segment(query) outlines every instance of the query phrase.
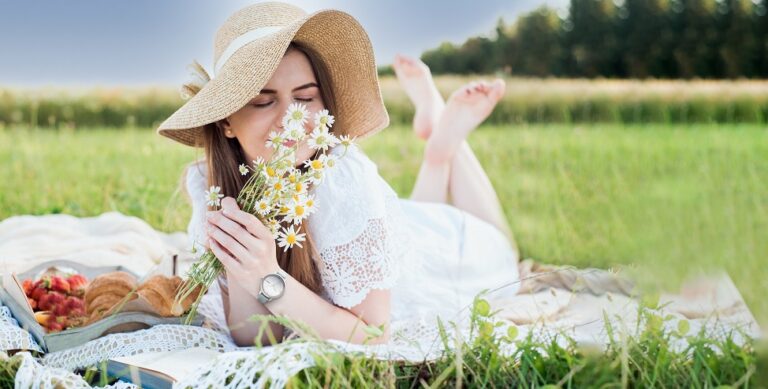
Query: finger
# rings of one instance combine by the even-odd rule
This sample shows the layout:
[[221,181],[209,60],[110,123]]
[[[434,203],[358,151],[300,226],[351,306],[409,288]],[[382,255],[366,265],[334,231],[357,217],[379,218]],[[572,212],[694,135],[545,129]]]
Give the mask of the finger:
[[237,259],[234,260],[240,261],[236,258],[246,258],[249,254],[248,250],[241,244],[231,236],[227,233],[222,230],[218,227],[214,225],[210,225],[211,229],[209,233],[210,237],[222,246],[228,249],[231,254]]
[[241,210],[231,210],[227,209],[222,211],[226,217],[244,226],[250,233],[259,238],[264,239],[273,239],[272,233],[256,216]]
[[240,209],[238,205],[236,200],[234,198],[227,196],[222,199],[222,209]]
[[239,266],[241,264],[225,250],[219,243],[212,239],[211,242],[211,250],[217,258],[228,271],[233,272],[240,270]]
[[209,217],[209,222],[212,224],[217,226],[236,240],[247,249],[251,249],[259,245],[258,238],[248,231],[246,227],[220,213],[221,214],[214,214]]

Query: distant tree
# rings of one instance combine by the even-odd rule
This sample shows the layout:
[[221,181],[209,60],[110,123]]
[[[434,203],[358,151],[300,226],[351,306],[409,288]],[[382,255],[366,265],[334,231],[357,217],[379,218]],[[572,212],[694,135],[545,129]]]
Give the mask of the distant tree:
[[488,73],[500,70],[512,74],[536,76],[670,78],[768,77],[768,0],[570,0],[568,16],[561,18],[552,8],[542,7],[522,15],[510,26],[499,18],[493,36],[470,38],[460,45],[445,43],[423,54],[422,59],[437,73]]
[[755,3],[753,15],[753,28],[756,44],[753,49],[754,51],[751,56],[754,63],[754,67],[757,69],[756,74],[757,77],[768,77],[768,0],[760,0]]
[[723,71],[720,76],[731,78],[742,76],[750,77],[756,74],[753,57],[754,49],[757,44],[755,37],[752,22],[752,2],[748,0],[723,0],[719,3],[718,12],[718,28],[721,33],[721,39],[719,47],[719,52],[723,67]]
[[536,10],[520,17],[517,23],[516,45],[517,51],[512,67],[513,71],[517,74],[537,76],[544,76],[561,73],[559,61],[561,57],[560,31],[561,25],[559,17],[554,10],[546,7],[541,7]]
[[682,78],[705,77],[714,77],[720,73],[721,65],[718,51],[719,43],[719,36],[715,22],[717,4],[715,0],[676,0],[671,3],[671,26],[675,40],[672,51],[677,71],[677,76]]
[[622,50],[622,57],[628,76],[637,78],[654,77],[676,77],[676,67],[672,52],[673,43],[675,38],[671,25],[669,16],[670,2],[666,0],[625,0],[620,14],[623,19],[620,23],[619,34],[624,38]]
[[565,33],[563,37],[564,56],[562,62],[566,73],[573,76],[597,77],[622,75],[621,62],[618,56],[619,44],[616,32],[616,13],[617,9],[612,0],[571,0],[568,19],[565,25]]

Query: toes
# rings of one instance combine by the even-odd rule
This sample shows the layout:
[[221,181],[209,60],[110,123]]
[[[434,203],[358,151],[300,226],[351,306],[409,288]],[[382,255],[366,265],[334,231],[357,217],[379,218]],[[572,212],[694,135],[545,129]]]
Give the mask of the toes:
[[506,87],[505,83],[503,79],[495,79],[494,82],[490,84],[489,89],[489,97],[493,98],[494,100],[498,100],[504,95]]

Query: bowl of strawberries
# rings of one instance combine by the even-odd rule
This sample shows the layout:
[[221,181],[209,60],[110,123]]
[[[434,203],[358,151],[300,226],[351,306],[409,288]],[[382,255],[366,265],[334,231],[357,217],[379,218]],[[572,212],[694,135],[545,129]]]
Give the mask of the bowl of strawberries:
[[73,270],[63,273],[59,267],[53,271],[49,267],[44,275],[36,279],[29,278],[23,280],[22,286],[29,303],[34,313],[36,321],[50,333],[64,330],[70,327],[78,327],[84,323],[86,316],[84,296],[88,283],[88,279],[85,275],[77,273]]
[[[156,295],[151,292],[164,289],[181,281],[178,276],[155,275],[139,285],[139,276],[123,266],[107,266],[93,267],[69,260],[60,259],[48,261],[22,273],[4,273],[0,290],[0,299],[23,328],[29,332],[46,353],[78,346],[94,339],[113,333],[134,331],[162,324],[183,324],[183,317],[177,316],[169,317],[163,313],[167,300],[172,300],[173,295]],[[136,285],[135,292],[115,294],[118,288],[122,293],[131,288],[117,282],[126,278]],[[204,318],[201,314],[190,325],[202,326]],[[163,297],[154,300],[148,297]]]

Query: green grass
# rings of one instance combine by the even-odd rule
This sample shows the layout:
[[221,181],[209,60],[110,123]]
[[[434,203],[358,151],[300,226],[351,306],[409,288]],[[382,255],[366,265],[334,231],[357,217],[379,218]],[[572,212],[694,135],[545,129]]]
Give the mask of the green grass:
[[[684,277],[704,270],[726,269],[763,327],[768,321],[767,285],[765,281],[768,246],[768,132],[764,126],[746,125],[644,126],[597,125],[589,126],[543,126],[483,127],[471,134],[470,142],[493,182],[524,257],[530,257],[544,262],[600,267],[628,267],[645,288],[661,287],[672,288]],[[14,215],[60,213],[87,217],[114,210],[142,218],[163,232],[185,230],[191,211],[178,189],[182,165],[200,156],[200,152],[174,143],[147,130],[111,130],[49,131],[8,128],[0,132],[0,182],[4,183],[0,196],[0,220]],[[699,348],[681,356],[668,353],[661,334],[631,343],[621,342],[595,359],[580,349],[566,349],[547,355],[548,345],[534,342],[522,344],[545,353],[535,359],[530,353],[518,356],[531,363],[486,365],[474,364],[486,378],[499,379],[512,370],[520,381],[491,381],[502,387],[511,382],[562,383],[566,386],[597,376],[609,386],[620,386],[624,379],[637,386],[650,386],[667,376],[663,371],[682,371],[684,376],[677,384],[700,387],[735,382],[750,364],[750,351],[700,338]],[[402,197],[408,197],[415,179],[423,146],[405,127],[392,127],[361,144],[385,178]],[[345,371],[361,364],[372,374],[396,372],[421,375],[431,384],[453,365],[450,360],[414,372],[412,367],[381,366],[378,370],[365,361],[345,361]],[[715,361],[708,350],[725,348],[731,353]],[[637,364],[610,364],[615,358],[633,356]],[[537,378],[531,368],[540,368],[550,374]],[[452,386],[457,377],[455,370],[444,377]],[[475,350],[482,355],[495,346],[485,345]],[[314,370],[312,377],[322,379],[324,372]],[[571,374],[572,381],[562,381],[564,374]]]
[[[768,130],[757,126],[651,126],[633,127],[598,125],[591,127],[534,126],[510,128],[484,127],[471,134],[469,140],[495,187],[524,257],[555,263],[603,267],[631,265],[652,275],[641,280],[669,285],[694,271],[722,268],[729,273],[762,324],[768,322],[766,270],[768,215]],[[38,131],[6,130],[0,133],[0,179],[6,189],[0,192],[0,220],[13,215],[59,213],[88,217],[113,210],[141,218],[160,231],[186,230],[190,209],[178,189],[182,165],[200,156],[202,152],[172,142],[147,130]],[[411,194],[423,147],[405,128],[393,127],[360,144],[378,165],[380,173],[403,198]]]

